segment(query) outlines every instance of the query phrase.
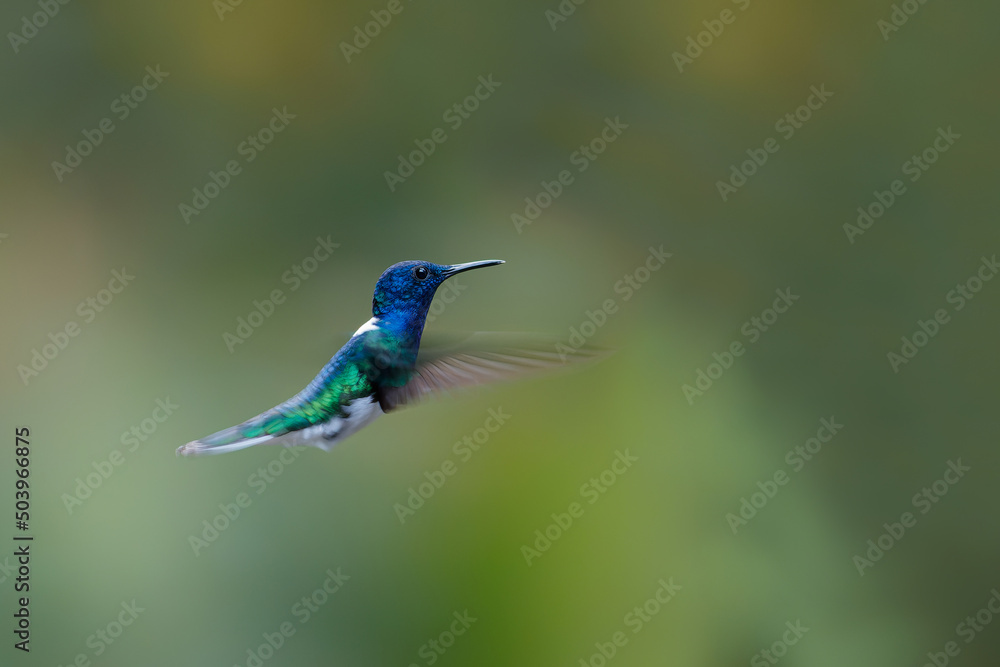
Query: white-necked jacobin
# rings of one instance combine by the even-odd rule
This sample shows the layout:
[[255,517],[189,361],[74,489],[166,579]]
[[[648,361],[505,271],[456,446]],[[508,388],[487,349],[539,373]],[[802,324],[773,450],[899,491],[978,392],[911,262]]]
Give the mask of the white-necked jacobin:
[[[216,454],[261,444],[310,445],[326,450],[386,412],[431,393],[513,377],[529,371],[559,366],[568,361],[565,354],[534,349],[529,345],[477,347],[477,333],[467,339],[466,344],[434,350],[419,348],[425,320],[437,288],[448,278],[471,269],[502,264],[503,260],[489,260],[451,265],[440,265],[422,261],[405,261],[385,269],[375,286],[371,319],[359,328],[303,391],[287,401],[240,424],[182,446],[177,450],[180,455]],[[587,358],[593,352],[583,348],[570,362]]]

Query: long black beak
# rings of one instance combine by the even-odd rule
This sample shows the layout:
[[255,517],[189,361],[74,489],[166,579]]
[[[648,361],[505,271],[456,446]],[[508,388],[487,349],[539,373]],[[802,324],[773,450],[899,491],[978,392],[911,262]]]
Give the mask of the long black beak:
[[480,261],[451,265],[445,271],[446,277],[450,277],[456,274],[473,269],[497,265],[505,263],[504,260],[485,260]]

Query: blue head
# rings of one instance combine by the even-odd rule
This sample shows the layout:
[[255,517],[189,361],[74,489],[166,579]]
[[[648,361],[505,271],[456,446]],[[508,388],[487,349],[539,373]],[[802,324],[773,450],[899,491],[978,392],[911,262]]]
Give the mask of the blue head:
[[376,285],[373,298],[373,316],[382,320],[393,321],[403,328],[412,329],[415,325],[418,336],[421,330],[429,308],[437,288],[448,278],[464,271],[505,263],[501,260],[485,260],[476,262],[452,265],[440,265],[422,261],[407,261],[394,264],[384,271]]

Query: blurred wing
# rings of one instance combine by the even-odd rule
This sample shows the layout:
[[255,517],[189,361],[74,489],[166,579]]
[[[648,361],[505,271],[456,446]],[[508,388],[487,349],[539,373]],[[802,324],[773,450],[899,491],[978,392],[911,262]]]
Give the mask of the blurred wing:
[[595,360],[606,355],[607,351],[589,347],[575,348],[557,339],[527,334],[497,334],[478,333],[446,341],[422,343],[417,359],[415,371],[404,386],[382,389],[380,400],[384,411],[415,402],[431,394],[448,392],[450,390],[518,378],[541,372],[561,369],[580,362]]

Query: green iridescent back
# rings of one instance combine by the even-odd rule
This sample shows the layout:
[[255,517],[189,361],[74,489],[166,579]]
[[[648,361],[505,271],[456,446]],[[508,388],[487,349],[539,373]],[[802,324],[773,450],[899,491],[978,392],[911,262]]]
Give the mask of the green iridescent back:
[[374,329],[353,337],[325,366],[303,391],[287,401],[238,425],[205,438],[204,443],[211,445],[228,444],[246,438],[253,438],[267,435],[278,436],[322,423],[332,418],[346,416],[345,406],[356,400],[373,396],[380,387],[389,388],[404,386],[412,374],[416,357],[416,345],[405,336],[395,335],[390,330]]

